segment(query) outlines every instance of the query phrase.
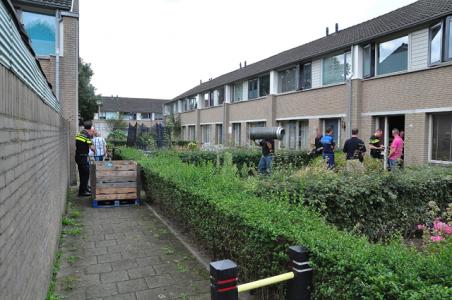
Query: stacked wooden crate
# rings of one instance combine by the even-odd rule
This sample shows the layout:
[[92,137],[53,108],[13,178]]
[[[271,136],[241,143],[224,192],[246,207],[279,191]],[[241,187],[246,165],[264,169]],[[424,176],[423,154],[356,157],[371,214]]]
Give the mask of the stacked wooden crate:
[[97,161],[92,163],[90,167],[90,173],[92,200],[93,207],[112,207],[130,205],[139,205],[140,179],[139,168],[136,162],[124,160],[125,161]]

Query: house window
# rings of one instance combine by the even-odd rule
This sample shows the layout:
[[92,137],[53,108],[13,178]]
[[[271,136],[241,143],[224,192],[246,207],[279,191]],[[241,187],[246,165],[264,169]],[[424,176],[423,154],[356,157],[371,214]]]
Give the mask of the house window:
[[342,54],[330,56],[323,59],[323,85],[327,85],[332,84],[344,82],[345,80],[350,79],[352,67],[351,56],[351,52],[347,52]]
[[379,75],[408,70],[407,69],[408,65],[408,38],[409,37],[405,36],[379,44],[378,49],[378,58],[377,71]]
[[148,120],[152,118],[152,113],[141,113],[141,119],[146,120]]
[[22,19],[25,30],[30,38],[33,49],[37,55],[47,56],[50,55],[55,55],[56,41],[56,20],[55,16],[35,13],[27,12],[23,11],[22,14]]
[[269,95],[270,91],[270,75],[268,74],[260,77],[259,78],[259,97],[263,97]]
[[446,20],[446,60],[452,60],[452,16],[449,16]]
[[431,158],[432,160],[441,161],[452,161],[452,112],[450,113],[441,113],[432,115],[433,121],[433,130],[432,141]]
[[215,143],[218,145],[223,144],[223,125],[221,124],[216,124],[216,139]]
[[429,60],[430,64],[433,64],[441,62],[442,56],[442,38],[443,32],[442,27],[442,23],[440,23],[430,28],[429,33]]
[[195,139],[196,141],[195,126],[193,125],[189,125],[188,128],[188,140],[194,141]]
[[309,137],[309,122],[306,120],[302,121],[299,121],[298,124],[298,149],[309,149],[309,145],[308,141]]
[[188,99],[184,99],[183,102],[183,112],[185,112],[189,110],[189,101]]
[[225,97],[225,89],[226,88],[222,87],[217,90],[218,100],[218,105],[222,105],[224,103]]
[[205,93],[204,96],[204,107],[208,107],[210,106],[209,93]]
[[106,119],[106,113],[104,112],[100,112],[99,117],[99,119]]
[[290,69],[289,69],[278,72],[278,92],[281,93],[297,90],[296,78],[297,68],[292,68]]
[[154,113],[154,116],[155,120],[163,120],[163,117],[161,113]]
[[189,105],[188,103],[189,110],[193,110],[197,108],[197,102],[196,97],[190,97],[188,100]]
[[301,149],[308,149],[309,146],[308,143],[309,126],[307,120],[302,120],[298,121],[294,120],[292,121],[281,122],[281,126],[283,126],[286,132],[286,133],[281,141],[280,147],[284,149],[292,150]]
[[212,140],[211,137],[212,126],[210,125],[202,125],[201,128],[202,138],[202,142],[205,143],[211,143]]
[[375,62],[375,48],[373,45],[369,44],[363,48],[363,74],[364,78],[369,78],[374,76]]
[[241,142],[241,124],[239,123],[233,123],[233,140],[234,146],[240,146]]
[[241,82],[239,83],[235,83],[233,86],[233,95],[232,102],[238,102],[243,100],[243,83]]
[[301,72],[301,77],[300,88],[304,90],[307,89],[311,89],[312,85],[312,65],[311,63],[307,63],[303,65],[302,65],[300,70]]
[[187,128],[186,126],[182,126],[181,135],[182,140],[186,140]]
[[249,82],[248,83],[248,99],[254,99],[258,97],[258,78],[247,81]]

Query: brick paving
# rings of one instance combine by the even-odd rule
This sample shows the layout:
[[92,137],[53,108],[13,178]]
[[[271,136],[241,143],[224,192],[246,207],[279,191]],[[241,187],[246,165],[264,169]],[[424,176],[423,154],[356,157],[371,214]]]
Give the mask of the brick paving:
[[209,289],[208,272],[170,232],[145,206],[112,208],[90,208],[88,198],[76,198],[72,210],[79,210],[81,214],[79,221],[82,225],[81,235],[63,235],[61,246],[61,267],[57,277],[57,293],[64,299],[132,299],[137,300],[152,299],[184,299],[197,300],[210,299]]

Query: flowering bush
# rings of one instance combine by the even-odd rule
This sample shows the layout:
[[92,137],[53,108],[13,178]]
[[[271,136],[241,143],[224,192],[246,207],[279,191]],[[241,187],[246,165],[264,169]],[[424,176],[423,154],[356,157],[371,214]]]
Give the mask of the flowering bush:
[[441,217],[437,217],[440,211],[437,205],[433,200],[428,203],[429,209],[429,216],[435,216],[432,222],[430,222],[427,224],[418,224],[417,229],[423,232],[423,237],[426,242],[440,242],[452,237],[452,203],[450,203]]

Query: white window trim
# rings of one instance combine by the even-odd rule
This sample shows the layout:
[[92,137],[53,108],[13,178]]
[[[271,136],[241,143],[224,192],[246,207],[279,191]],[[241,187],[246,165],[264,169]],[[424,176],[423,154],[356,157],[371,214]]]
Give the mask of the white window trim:
[[[452,161],[447,161],[433,160],[432,157],[432,150],[433,143],[432,145],[433,133],[433,114],[429,114],[428,125],[429,126],[428,131],[428,163],[438,164],[445,165],[452,165]],[[442,111],[445,112],[449,112],[447,111]]]

